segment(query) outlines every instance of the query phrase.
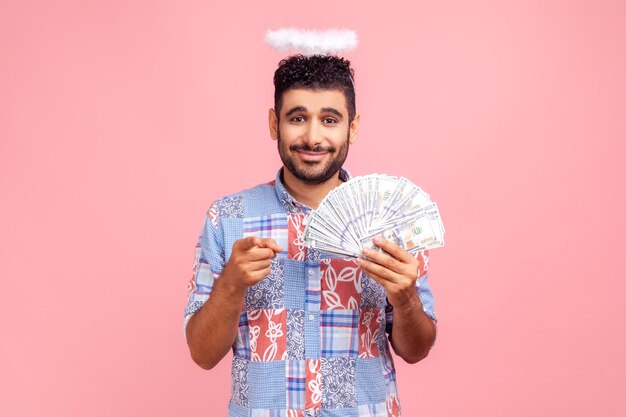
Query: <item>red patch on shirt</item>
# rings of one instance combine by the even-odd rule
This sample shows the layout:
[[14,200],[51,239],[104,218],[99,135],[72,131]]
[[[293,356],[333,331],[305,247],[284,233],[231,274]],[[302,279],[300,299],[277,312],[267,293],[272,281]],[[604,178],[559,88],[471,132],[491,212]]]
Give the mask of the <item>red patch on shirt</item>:
[[318,359],[306,360],[306,382],[305,393],[306,391],[305,409],[319,409],[321,406],[322,398],[321,375],[321,361]]
[[397,397],[398,396],[392,395],[387,399],[386,403],[387,405],[387,411],[388,417],[399,417],[400,415],[400,406]]
[[359,319],[359,358],[369,358],[378,357],[380,354],[377,341],[379,340],[384,329],[381,324],[383,319],[383,309],[361,309]]
[[305,214],[288,214],[288,259],[302,261],[306,261],[307,249],[304,240],[304,232],[305,226],[304,222]]
[[286,310],[284,309],[255,310],[247,312],[250,332],[250,345],[251,361],[264,362],[286,359],[286,334],[287,330],[286,319]]
[[325,310],[340,309],[358,309],[360,302],[362,289],[361,280],[362,269],[353,260],[339,259],[325,259],[320,262],[321,280],[321,289],[322,293],[321,302],[321,309]]

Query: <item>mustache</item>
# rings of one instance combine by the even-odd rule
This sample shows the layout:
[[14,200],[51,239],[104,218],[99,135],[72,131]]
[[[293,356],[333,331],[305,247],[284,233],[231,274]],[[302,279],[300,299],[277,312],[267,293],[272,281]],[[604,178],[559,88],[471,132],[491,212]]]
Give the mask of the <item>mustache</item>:
[[333,153],[337,150],[333,147],[324,147],[320,145],[319,145],[312,147],[308,145],[304,144],[294,144],[289,147],[290,151],[294,151],[315,152],[326,152]]

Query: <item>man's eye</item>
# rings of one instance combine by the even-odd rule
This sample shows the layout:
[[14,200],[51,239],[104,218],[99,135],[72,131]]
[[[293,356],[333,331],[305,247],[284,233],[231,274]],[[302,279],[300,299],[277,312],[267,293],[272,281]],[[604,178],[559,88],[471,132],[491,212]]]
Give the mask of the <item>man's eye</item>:
[[328,124],[332,124],[337,123],[337,120],[333,118],[327,117],[328,118],[324,118],[324,123]]
[[292,118],[291,121],[296,122],[303,122],[305,120],[303,116],[296,116]]

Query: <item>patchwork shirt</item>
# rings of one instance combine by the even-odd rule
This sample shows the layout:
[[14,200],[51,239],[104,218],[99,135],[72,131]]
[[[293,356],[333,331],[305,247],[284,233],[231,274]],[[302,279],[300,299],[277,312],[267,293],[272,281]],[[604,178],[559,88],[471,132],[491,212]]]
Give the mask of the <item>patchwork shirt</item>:
[[[198,240],[184,323],[185,328],[189,319],[205,303],[231,254],[233,242],[249,235],[274,239],[283,250],[272,261],[269,275],[247,290],[233,349],[231,395],[228,407],[230,417],[388,417],[400,415],[400,404],[397,393],[395,371],[387,335],[392,329],[393,309],[387,302],[384,288],[361,271],[353,259],[338,257],[307,248],[303,240],[303,232],[311,209],[295,200],[286,190],[281,180],[282,168],[273,181],[217,200],[209,208]],[[427,253],[419,253],[422,260],[416,287],[427,315],[436,321],[432,292],[427,280]],[[339,179],[346,181],[351,175],[342,168]]]

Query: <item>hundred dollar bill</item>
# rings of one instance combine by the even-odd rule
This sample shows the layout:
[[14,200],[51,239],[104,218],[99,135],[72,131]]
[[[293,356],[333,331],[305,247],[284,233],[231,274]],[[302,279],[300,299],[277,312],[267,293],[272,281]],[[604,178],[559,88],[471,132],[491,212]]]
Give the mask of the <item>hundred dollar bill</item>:
[[373,242],[375,237],[380,236],[391,241],[408,252],[414,252],[420,250],[437,248],[444,246],[444,237],[440,227],[437,225],[440,221],[439,214],[436,204],[433,204],[430,209],[422,211],[421,214],[402,224],[397,225],[393,228],[386,229],[370,235],[362,239],[361,244],[363,248],[370,248],[380,250]]

